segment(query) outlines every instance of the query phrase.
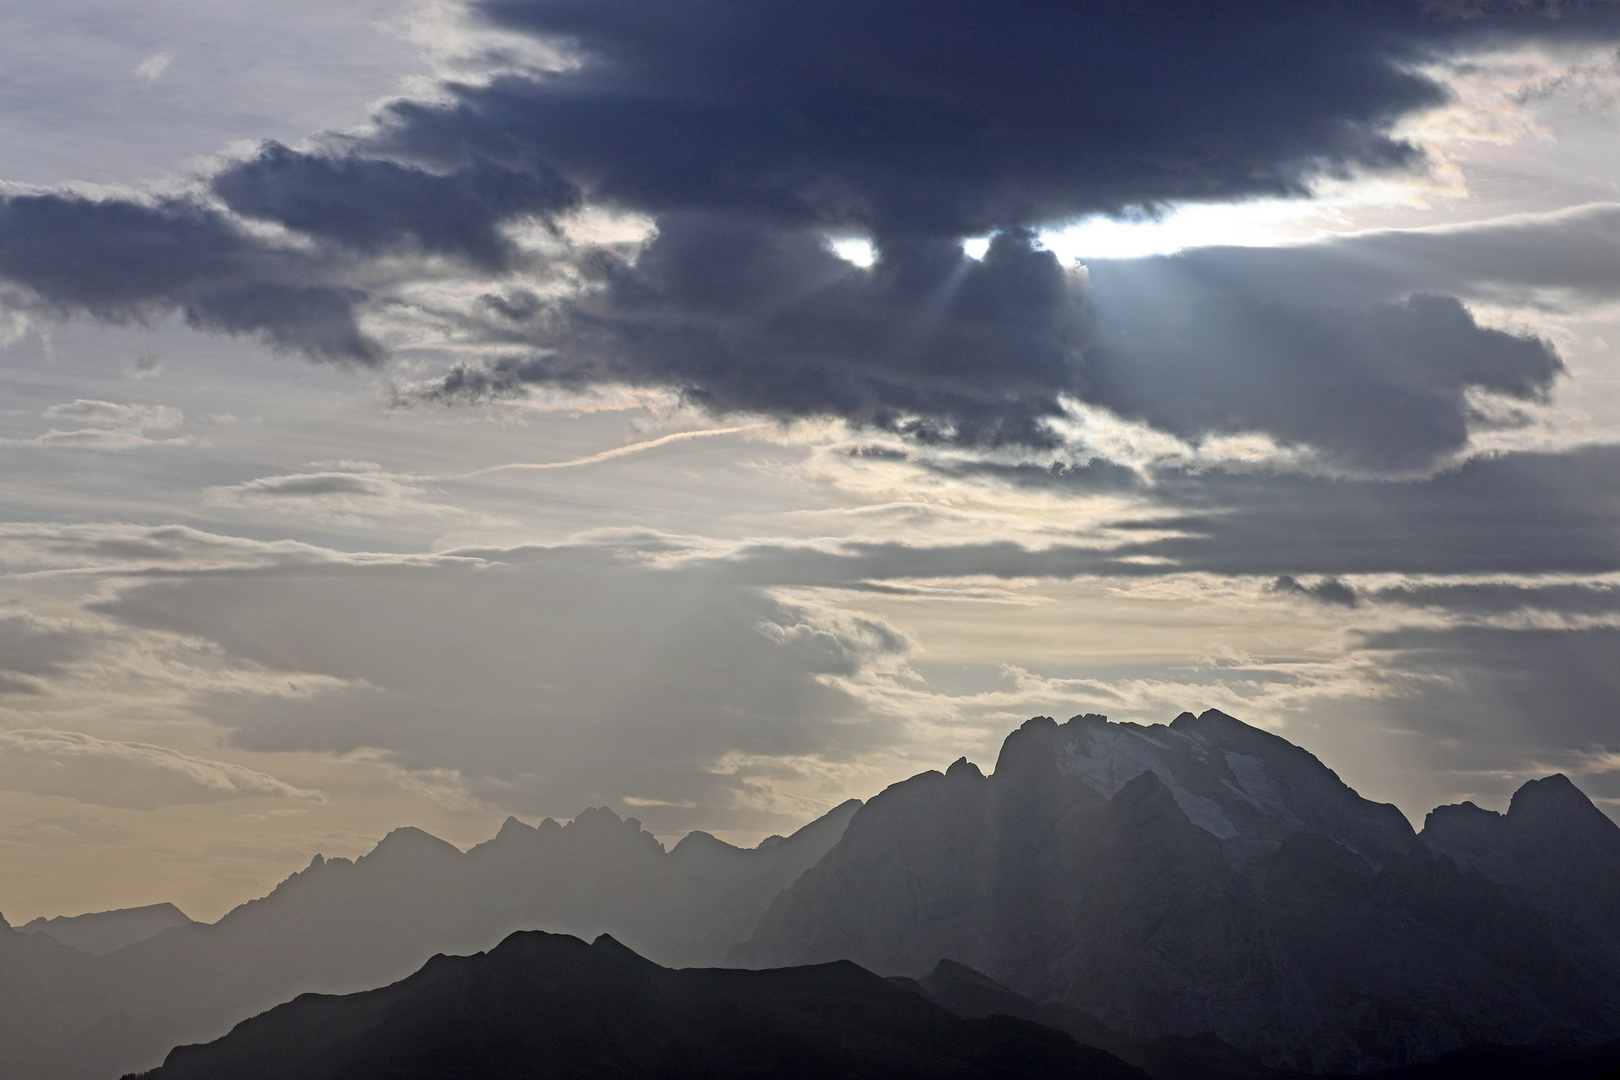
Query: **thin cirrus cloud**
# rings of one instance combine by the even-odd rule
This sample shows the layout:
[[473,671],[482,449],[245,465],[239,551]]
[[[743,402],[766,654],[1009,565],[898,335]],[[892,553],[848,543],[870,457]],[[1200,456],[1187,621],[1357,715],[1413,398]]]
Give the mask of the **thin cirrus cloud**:
[[214,505],[297,516],[324,523],[344,525],[361,525],[384,519],[412,516],[469,521],[488,520],[461,507],[434,500],[427,479],[369,467],[260,477],[237,484],[216,486],[205,492],[204,500]]
[[0,732],[0,789],[43,795],[63,796],[96,805],[141,810],[259,796],[307,801],[324,801],[322,793],[299,788],[240,765],[201,758],[151,744],[108,740],[81,733],[49,729],[24,729]]
[[[1201,285],[1138,273],[1126,298],[1060,264],[1028,230],[1090,213],[1307,193],[1320,177],[1423,168],[1424,152],[1398,135],[1398,123],[1447,99],[1423,66],[1512,45],[1597,43],[1620,35],[1620,14],[1606,5],[1208,3],[1160,0],[1151,18],[1138,7],[965,4],[946,19],[913,2],[713,5],[486,0],[468,8],[474,22],[561,45],[570,62],[552,70],[508,69],[384,105],[370,129],[296,150],[274,142],[206,178],[210,196],[96,200],[52,192],[9,196],[0,207],[0,275],[29,290],[40,311],[122,319],[172,311],[200,330],[246,335],[318,359],[377,365],[386,349],[362,323],[398,307],[402,259],[434,278],[451,266],[493,288],[455,320],[493,355],[461,365],[423,395],[448,400],[522,394],[528,387],[621,384],[670,388],[713,412],[838,417],[929,443],[1055,448],[1070,399],[1102,405],[1184,436],[1259,431],[1346,471],[1421,472],[1465,449],[1473,421],[1466,398],[1477,390],[1535,404],[1564,369],[1552,347],[1536,335],[1484,326],[1448,282],[1409,281],[1376,297],[1291,302],[1286,282]],[[656,228],[638,259],[610,246],[565,242],[560,219],[584,206],[645,215]],[[866,270],[837,257],[825,236],[852,230],[870,235],[877,260]],[[1329,342],[1346,389],[1335,395],[1298,358]],[[1142,324],[1137,315],[1187,301],[1184,328]],[[1175,353],[1184,329],[1212,345],[1197,366]],[[523,249],[508,228],[526,220],[552,239]],[[963,237],[995,234],[982,261],[963,253]],[[1411,361],[1420,349],[1452,358],[1432,372]],[[1156,398],[1190,369],[1197,386]]]
[[167,432],[179,427],[184,421],[183,410],[161,405],[123,404],[99,400],[79,399],[73,402],[49,407],[41,414],[46,420],[76,423],[84,426],[64,430],[54,427],[42,434],[27,438],[12,438],[0,440],[5,445],[119,452],[157,446],[190,446],[194,440],[188,436],[151,437],[149,431]]

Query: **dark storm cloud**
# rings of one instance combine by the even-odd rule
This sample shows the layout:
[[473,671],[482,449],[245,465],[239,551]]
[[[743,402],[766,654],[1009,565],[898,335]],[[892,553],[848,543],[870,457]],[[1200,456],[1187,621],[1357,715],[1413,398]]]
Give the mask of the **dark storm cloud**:
[[520,214],[547,215],[576,205],[579,192],[544,165],[524,170],[508,169],[481,159],[444,176],[390,161],[297,152],[271,141],[253,158],[232,165],[212,178],[211,188],[232,210],[247,217],[273,220],[290,229],[330,240],[369,255],[402,250],[457,256],[486,269],[500,269],[513,258],[513,245],[497,231],[500,224]]
[[[421,395],[438,400],[521,393],[523,386],[607,380],[673,386],[715,410],[742,409],[789,417],[827,414],[958,445],[1050,445],[1064,394],[1102,405],[1189,438],[1256,430],[1359,470],[1423,470],[1467,444],[1471,389],[1537,401],[1563,366],[1545,341],[1478,326],[1462,304],[1419,280],[1313,293],[1309,302],[1272,299],[1260,282],[1230,285],[1192,273],[1127,276],[1129,293],[1105,276],[1087,301],[1025,249],[1022,278],[968,270],[953,241],[964,235],[1161,202],[1302,193],[1309,177],[1354,166],[1401,167],[1419,156],[1387,134],[1395,119],[1444,97],[1410,66],[1501,35],[1613,32],[1612,12],[1518,4],[1445,9],[1401,3],[1107,4],[912,4],[486,0],[479,8],[498,25],[567,41],[580,66],[561,74],[454,88],[445,104],[399,103],[384,114],[378,145],[451,168],[472,153],[546,159],[598,200],[656,216],[659,238],[634,267],[605,254],[593,269],[605,287],[588,301],[495,320],[494,335],[539,351],[459,369]],[[871,233],[880,258],[871,276],[840,268],[821,247],[819,229],[855,227]]]
[[613,382],[678,386],[690,400],[719,412],[745,409],[785,417],[832,415],[919,438],[979,445],[1055,443],[1040,421],[1063,414],[1058,397],[1079,385],[1087,318],[1076,278],[1022,231],[999,233],[982,261],[968,258],[957,242],[919,240],[891,246],[868,272],[835,257],[815,232],[770,230],[712,214],[678,214],[663,218],[658,235],[635,263],[603,251],[590,267],[602,286],[584,299],[511,322],[543,351],[483,370],[462,368],[426,392],[432,397],[493,395],[520,390],[524,384]]
[[178,311],[194,327],[217,332],[255,335],[273,348],[298,351],[317,359],[377,363],[382,349],[360,331],[355,317],[361,294],[351,289],[317,283],[324,268],[295,252],[270,246],[246,234],[223,215],[179,198],[146,203],[114,199],[94,200],[68,195],[43,194],[0,198],[0,277],[28,288],[45,307],[62,312],[82,312],[110,321],[132,321]]
[[[116,319],[175,309],[201,329],[248,334],[322,358],[378,359],[354,318],[366,297],[345,287],[328,263],[415,254],[456,257],[481,274],[509,268],[515,255],[502,226],[588,204],[651,215],[657,234],[639,258],[582,245],[560,272],[585,284],[561,300],[492,291],[475,330],[502,358],[460,367],[414,396],[446,400],[519,394],[529,385],[633,384],[673,388],[706,407],[792,417],[830,415],[932,441],[978,446],[1055,444],[1048,424],[1074,396],[1190,437],[1257,430],[1353,471],[1422,471],[1466,444],[1473,390],[1536,401],[1562,368],[1542,340],[1478,325],[1463,303],[1469,284],[1494,279],[1459,256],[1431,256],[1436,276],[1368,273],[1336,249],[1295,279],[1290,268],[1315,254],[1252,263],[1227,251],[1187,265],[1098,266],[1089,292],[1032,243],[1025,227],[1136,207],[1305,193],[1316,176],[1420,165],[1422,153],[1392,135],[1397,120],[1446,98],[1418,65],[1531,38],[1608,38],[1620,33],[1620,8],[1604,3],[1423,3],[1418,0],[1106,0],[1085,4],[967,0],[944,8],[917,0],[481,0],[472,10],[492,25],[559,44],[570,61],[553,71],[513,72],[385,106],[369,134],[330,138],[313,154],[273,144],[211,178],[211,192],[236,214],[277,223],[313,242],[305,252],[269,244],[198,204],[13,197],[0,220],[0,273],[58,307]],[[835,259],[823,246],[827,231],[869,233],[879,258],[868,273]],[[982,264],[961,254],[961,237],[1001,230]],[[1576,272],[1545,258],[1519,275],[1560,278]]]
[[1100,326],[1086,359],[1087,399],[1122,415],[1189,439],[1258,430],[1286,446],[1314,448],[1340,468],[1391,471],[1423,469],[1466,446],[1474,423],[1468,392],[1483,389],[1521,401],[1542,401],[1565,366],[1550,343],[1537,337],[1478,326],[1469,310],[1455,297],[1424,294],[1358,309],[1324,301],[1296,306],[1237,291],[1220,278],[1195,277],[1193,271],[1150,284],[1137,279],[1130,287],[1107,281],[1093,298]]
[[880,238],[911,234],[954,237],[1142,204],[1305,193],[1307,180],[1325,171],[1411,164],[1419,153],[1389,135],[1396,118],[1444,99],[1443,91],[1411,67],[1497,35],[1612,35],[1620,20],[1604,5],[1486,4],[1466,20],[1411,0],[1257,0],[1240,4],[1203,0],[1053,4],[1030,0],[971,0],[942,7],[922,0],[677,0],[479,0],[474,8],[498,26],[567,43],[579,66],[545,77],[508,76],[485,85],[453,87],[445,103],[402,102],[387,113],[384,145],[450,162],[473,150],[498,156],[526,152],[552,163],[597,198],[651,213],[698,209],[768,218],[781,224],[864,225]]

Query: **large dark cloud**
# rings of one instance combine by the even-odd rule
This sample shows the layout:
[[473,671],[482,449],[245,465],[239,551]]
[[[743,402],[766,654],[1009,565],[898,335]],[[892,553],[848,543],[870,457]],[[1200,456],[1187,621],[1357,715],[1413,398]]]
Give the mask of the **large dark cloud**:
[[328,267],[296,250],[271,245],[243,231],[226,216],[182,198],[148,203],[41,193],[0,199],[0,277],[27,287],[45,307],[66,312],[84,312],[109,321],[135,321],[178,311],[194,327],[216,332],[255,335],[273,348],[297,351],[314,358],[375,364],[382,359],[382,348],[359,329],[356,311],[364,295],[352,288],[323,282]]
[[472,150],[495,155],[532,154],[577,179],[594,197],[652,213],[697,209],[764,217],[783,224],[864,225],[877,235],[955,236],[1144,204],[1304,193],[1308,180],[1325,171],[1410,164],[1418,154],[1389,133],[1399,116],[1444,100],[1444,91],[1411,68],[1501,34],[1577,36],[1615,31],[1617,16],[1607,5],[1476,4],[1469,16],[1417,0],[1157,0],[1153,3],[966,0],[944,6],[919,0],[678,0],[478,0],[474,8],[499,26],[566,42],[580,64],[564,73],[455,87],[446,103],[403,102],[390,110],[383,144],[445,161]]
[[340,155],[301,153],[274,142],[264,145],[254,158],[234,164],[212,178],[212,189],[233,210],[247,217],[273,220],[290,229],[329,240],[370,255],[403,250],[457,256],[488,270],[507,266],[515,250],[497,228],[503,221],[524,214],[545,217],[578,204],[578,190],[541,163],[518,171],[480,159],[444,176],[391,161]]
[[[914,0],[475,0],[477,18],[558,46],[569,60],[552,71],[516,71],[384,107],[373,130],[299,152],[274,143],[209,179],[209,194],[239,216],[278,223],[308,243],[275,244],[204,204],[15,196],[0,219],[0,275],[29,287],[47,304],[115,319],[174,309],[202,329],[259,335],[274,346],[371,362],[380,355],[355,322],[364,298],[335,267],[385,257],[446,256],[485,276],[513,268],[507,224],[592,204],[650,215],[657,235],[639,256],[582,244],[558,273],[579,288],[560,297],[493,289],[474,328],[502,358],[459,367],[423,396],[445,398],[518,393],[526,386],[613,382],[674,388],[714,410],[837,416],[938,442],[1049,446],[1066,396],[1089,401],[1189,438],[1257,430],[1353,471],[1425,470],[1466,445],[1475,390],[1535,401],[1562,368],[1544,341],[1479,325],[1464,302],[1490,285],[1551,287],[1588,271],[1588,290],[1609,288],[1613,257],[1587,241],[1579,267],[1543,255],[1504,278],[1460,254],[1477,239],[1383,240],[1385,253],[1431,273],[1395,273],[1355,259],[1378,245],[1251,256],[1219,251],[1186,263],[1098,266],[1086,291],[1031,242],[1028,228],[1093,212],[1307,192],[1313,177],[1420,165],[1422,154],[1393,135],[1398,120],[1446,99],[1420,65],[1531,38],[1596,39],[1620,35],[1620,8],[1608,3],[1431,3],[1420,0],[1103,0],[1082,4],[966,0],[943,7]],[[868,233],[879,255],[869,273],[835,259],[824,246],[828,231]],[[961,254],[961,238],[1001,230],[982,264]]]
[[955,241],[915,241],[891,247],[869,272],[832,255],[821,237],[810,232],[769,230],[721,216],[679,214],[663,218],[658,235],[634,263],[604,251],[590,265],[601,285],[583,298],[531,311],[502,307],[499,329],[535,347],[533,354],[485,372],[459,370],[429,394],[477,396],[518,391],[524,384],[611,382],[676,386],[694,401],[717,411],[751,410],[787,417],[832,415],[913,435],[925,441],[1041,445],[1055,441],[1040,421],[1063,414],[1057,397],[1079,386],[1088,318],[1076,279],[1024,232],[1001,233],[980,262],[967,257]]

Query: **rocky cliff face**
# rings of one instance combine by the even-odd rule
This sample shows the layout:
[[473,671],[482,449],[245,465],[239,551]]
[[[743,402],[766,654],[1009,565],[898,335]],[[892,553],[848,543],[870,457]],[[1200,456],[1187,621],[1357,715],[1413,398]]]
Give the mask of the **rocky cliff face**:
[[1151,728],[1080,716],[1063,725],[1037,717],[1008,738],[991,777],[965,762],[894,785],[857,812],[840,843],[770,907],[752,939],[732,954],[737,962],[774,965],[848,958],[883,973],[918,976],[944,957],[966,963],[1030,998],[1085,1011],[1116,1029],[1152,1036],[1211,1033],[1278,1066],[1315,1071],[1361,1071],[1422,1060],[1471,1043],[1591,1040],[1620,1032],[1620,969],[1612,947],[1581,928],[1607,926],[1608,901],[1575,902],[1583,889],[1614,898],[1620,877],[1602,884],[1576,870],[1608,821],[1573,789],[1526,789],[1524,829],[1563,834],[1570,814],[1587,824],[1549,866],[1521,870],[1509,842],[1477,845],[1479,861],[1543,882],[1513,891],[1477,867],[1424,844],[1396,808],[1363,800],[1309,753],[1216,711]]

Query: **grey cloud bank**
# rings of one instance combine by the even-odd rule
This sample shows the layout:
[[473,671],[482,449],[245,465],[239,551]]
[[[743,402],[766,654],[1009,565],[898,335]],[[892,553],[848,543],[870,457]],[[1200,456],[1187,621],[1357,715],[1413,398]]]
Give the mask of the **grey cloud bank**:
[[[495,358],[460,364],[426,397],[448,400],[521,394],[525,387],[621,384],[669,389],[712,411],[840,418],[933,442],[1055,447],[1068,399],[1090,402],[1188,438],[1257,431],[1349,470],[1424,470],[1468,446],[1472,391],[1541,402],[1564,366],[1547,341],[1479,324],[1461,301],[1421,274],[1372,284],[1330,252],[1305,275],[1328,285],[1301,303],[1295,253],[1246,273],[1243,258],[1217,253],[1190,267],[1100,268],[1087,289],[1023,230],[1088,213],[1307,192],[1316,177],[1421,168],[1425,154],[1396,133],[1400,119],[1442,103],[1447,93],[1419,68],[1484,48],[1600,42],[1620,30],[1610,5],[1485,4],[1462,9],[1403,2],[1223,5],[1163,0],[1151,19],[1126,6],[960,5],[948,15],[904,2],[820,6],[525,2],[474,4],[474,20],[559,45],[564,64],[442,84],[440,98],[401,98],[382,108],[372,129],[295,150],[273,142],[206,181],[229,212],[281,226],[305,244],[271,240],[200,197],[95,201],[57,194],[11,195],[0,212],[0,274],[29,289],[44,307],[120,320],[176,311],[199,330],[245,335],[316,358],[377,364],[385,350],[361,323],[402,303],[377,260],[448,256],[497,279],[526,263],[555,282],[537,293],[517,277],[466,318]],[[635,256],[588,243],[525,258],[503,228],[527,220],[547,225],[583,204],[649,216],[656,234]],[[827,250],[828,230],[869,233],[878,263],[861,272]],[[962,254],[961,238],[999,230],[983,263]],[[1612,249],[1581,262],[1613,267]]]

